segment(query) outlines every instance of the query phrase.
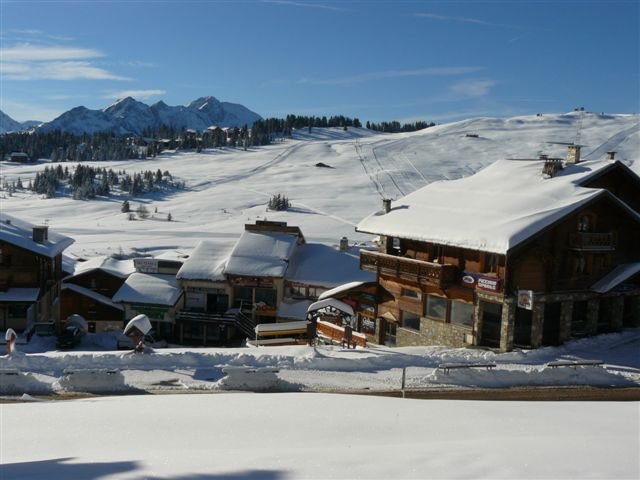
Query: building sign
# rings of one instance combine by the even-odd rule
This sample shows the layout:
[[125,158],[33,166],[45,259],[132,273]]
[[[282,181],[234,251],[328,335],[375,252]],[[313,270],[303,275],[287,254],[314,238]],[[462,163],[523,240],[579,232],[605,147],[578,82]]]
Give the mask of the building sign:
[[502,279],[498,277],[492,276],[488,276],[467,272],[463,272],[462,283],[466,286],[471,287],[475,287],[479,289],[494,292],[498,292],[502,291]]
[[134,258],[134,266],[137,272],[142,273],[158,273],[158,260],[153,258]]
[[533,304],[533,291],[529,290],[518,290],[518,299],[517,303],[518,307],[523,309],[532,310]]
[[361,317],[361,329],[362,333],[371,334],[369,335],[374,335],[376,331],[376,321],[377,320],[364,317]]

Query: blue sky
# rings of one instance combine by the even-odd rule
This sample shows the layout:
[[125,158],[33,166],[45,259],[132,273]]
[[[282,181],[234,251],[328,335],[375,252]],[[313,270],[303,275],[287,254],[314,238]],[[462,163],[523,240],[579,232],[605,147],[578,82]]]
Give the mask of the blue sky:
[[72,107],[104,108],[117,98],[130,95],[149,104],[162,100],[171,105],[185,104],[198,97],[212,95],[221,100],[241,103],[265,117],[291,113],[320,115],[343,114],[366,120],[434,121],[438,123],[476,116],[507,116],[545,112],[566,112],[580,105],[591,111],[631,113],[640,111],[640,1],[628,1],[339,1],[268,0],[260,1],[96,1],[0,1],[1,67],[0,108],[16,120],[49,120]]

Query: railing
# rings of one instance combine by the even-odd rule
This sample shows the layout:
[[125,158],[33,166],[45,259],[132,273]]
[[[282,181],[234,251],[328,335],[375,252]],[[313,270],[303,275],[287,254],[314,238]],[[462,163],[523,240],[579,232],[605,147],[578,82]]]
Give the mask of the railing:
[[426,283],[440,287],[442,287],[454,282],[457,268],[454,265],[433,263],[375,252],[360,251],[360,267],[362,270],[369,271],[397,278],[420,283]]
[[613,233],[601,233],[579,232],[575,232],[571,234],[570,241],[570,245],[572,249],[594,251],[611,251],[615,250],[616,244],[616,235]]
[[178,310],[176,313],[176,319],[181,320],[194,321],[210,323],[234,325],[248,337],[252,339],[255,335],[254,329],[256,325],[252,320],[237,309],[233,309],[233,310],[223,314],[218,313],[196,312],[185,310]]

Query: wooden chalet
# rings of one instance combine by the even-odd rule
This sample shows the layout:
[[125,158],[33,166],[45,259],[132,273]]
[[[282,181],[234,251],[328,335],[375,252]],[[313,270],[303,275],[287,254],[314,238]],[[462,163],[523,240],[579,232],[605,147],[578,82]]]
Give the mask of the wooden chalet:
[[60,317],[60,292],[62,273],[62,252],[73,243],[73,239],[51,231],[48,226],[40,226],[31,224],[4,213],[0,213],[0,329],[12,328],[18,331],[23,331],[38,322],[56,322]]
[[97,332],[121,330],[124,324],[124,307],[111,299],[125,282],[128,276],[135,271],[134,262],[130,260],[117,260],[110,257],[98,257],[86,261],[77,263],[73,274],[63,280],[61,300],[61,319],[63,320],[74,314],[79,314],[87,321],[88,331],[93,333]]
[[549,161],[499,161],[472,176],[458,180],[431,184],[391,204],[385,200],[382,211],[365,218],[356,230],[380,235],[379,252],[361,252],[361,269],[376,273],[378,283],[375,328],[376,342],[396,346],[415,345],[485,346],[507,351],[515,347],[535,348],[544,345],[557,345],[570,338],[619,330],[624,326],[640,326],[640,178],[611,155],[605,160],[580,162],[580,147],[571,145],[567,161],[552,169],[544,167]]

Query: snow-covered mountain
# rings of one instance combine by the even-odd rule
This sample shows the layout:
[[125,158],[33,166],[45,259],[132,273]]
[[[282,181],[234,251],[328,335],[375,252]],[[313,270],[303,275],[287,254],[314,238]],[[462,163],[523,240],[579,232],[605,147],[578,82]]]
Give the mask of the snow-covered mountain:
[[43,122],[31,120],[23,122],[19,122],[11,118],[11,117],[0,110],[0,134],[10,132],[16,132],[25,130],[41,124]]
[[241,127],[245,124],[252,125],[254,121],[261,119],[259,115],[241,105],[227,102],[221,102],[213,96],[199,98],[186,106],[170,106],[161,101],[149,106],[130,97],[124,98],[101,110],[91,110],[84,107],[77,107],[66,112],[52,121],[41,125],[38,130],[44,132],[58,129],[77,134],[105,131],[121,134],[131,133],[140,134],[146,128],[157,128],[161,125],[168,125],[178,129],[189,128],[202,131],[213,125],[221,127]]

